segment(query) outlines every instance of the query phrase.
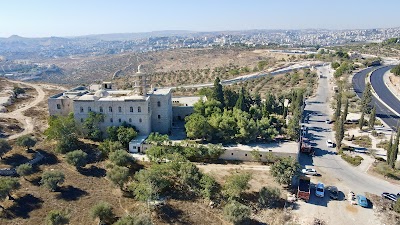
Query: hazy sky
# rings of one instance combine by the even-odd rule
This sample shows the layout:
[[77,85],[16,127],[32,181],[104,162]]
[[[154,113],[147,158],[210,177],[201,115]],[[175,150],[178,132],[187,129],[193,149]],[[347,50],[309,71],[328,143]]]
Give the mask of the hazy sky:
[[73,36],[90,34],[139,32],[166,30],[183,30],[206,31],[255,29],[292,29],[315,28],[343,29],[352,28],[383,28],[400,26],[399,0],[383,0],[377,1],[355,0],[337,0],[331,1],[319,0],[226,0],[99,0],[2,0],[0,6],[0,37],[7,37],[14,34],[30,37],[51,36]]

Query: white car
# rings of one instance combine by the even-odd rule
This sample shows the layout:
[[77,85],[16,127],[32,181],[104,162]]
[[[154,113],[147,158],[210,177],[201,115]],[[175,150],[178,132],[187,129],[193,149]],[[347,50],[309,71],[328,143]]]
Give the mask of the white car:
[[325,187],[324,189],[324,185],[323,183],[319,183],[316,185],[316,189],[315,194],[318,198],[319,197],[323,198],[324,197]]
[[318,174],[316,170],[311,168],[305,168],[307,169],[302,169],[302,173],[308,175],[317,176]]
[[330,124],[331,123],[330,119],[327,118],[325,121],[326,124]]
[[333,148],[334,147],[334,143],[329,139],[326,141],[327,147]]

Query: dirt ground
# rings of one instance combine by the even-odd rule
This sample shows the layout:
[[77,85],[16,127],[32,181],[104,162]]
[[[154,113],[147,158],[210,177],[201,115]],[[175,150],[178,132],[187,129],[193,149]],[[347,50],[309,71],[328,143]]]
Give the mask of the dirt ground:
[[[213,48],[191,49],[179,49],[141,53],[125,53],[114,55],[104,56],[67,58],[47,60],[45,63],[54,64],[61,68],[61,72],[57,74],[42,75],[43,81],[69,85],[74,85],[84,83],[89,83],[94,81],[111,80],[116,74],[116,77],[129,77],[135,73],[139,64],[143,64],[143,70],[150,74],[159,73],[167,73],[175,71],[196,71],[204,69],[212,69],[218,67],[224,67],[230,64],[236,65],[240,67],[248,67],[252,70],[257,63],[262,60],[287,61],[296,61],[299,57],[277,52],[270,52],[267,50],[251,50],[231,47],[233,48]],[[208,80],[213,80],[216,78],[210,76]],[[165,84],[160,86],[167,86]]]

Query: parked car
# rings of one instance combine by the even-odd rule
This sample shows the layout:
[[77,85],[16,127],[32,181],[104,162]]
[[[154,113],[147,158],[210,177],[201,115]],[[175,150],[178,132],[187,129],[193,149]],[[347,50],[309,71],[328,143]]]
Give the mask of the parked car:
[[326,141],[327,147],[332,147],[333,148],[334,147],[334,143],[329,139]]
[[337,188],[338,187],[333,186],[329,188],[329,195],[331,199],[337,200],[339,196],[339,192]]
[[400,194],[397,195],[386,192],[383,192],[381,196],[384,198],[388,199],[392,201],[395,201],[395,203],[400,196],[398,195]]
[[357,195],[356,200],[357,198],[357,204],[363,207],[368,207],[368,203],[367,198],[363,195]]
[[324,197],[325,187],[324,189],[324,184],[322,183],[318,183],[316,186],[316,190],[315,194],[318,198],[319,197],[323,198]]
[[330,124],[331,122],[331,121],[328,117],[325,121],[326,124]]
[[302,173],[308,175],[317,176],[318,174],[316,170],[311,168],[305,168],[307,169],[302,169]]

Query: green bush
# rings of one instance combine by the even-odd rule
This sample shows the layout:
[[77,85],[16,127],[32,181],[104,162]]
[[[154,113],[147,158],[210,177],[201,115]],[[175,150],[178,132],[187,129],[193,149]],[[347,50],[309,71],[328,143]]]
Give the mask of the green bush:
[[396,202],[393,207],[393,209],[395,212],[400,213],[400,201],[396,201]]
[[236,225],[237,224],[241,224],[250,217],[251,210],[250,209],[250,208],[236,201],[230,201],[223,209],[224,215],[226,219]]
[[353,141],[352,142],[357,145],[361,147],[370,148],[372,145],[372,141],[370,137],[366,135],[361,136],[355,137]]
[[342,160],[343,159],[347,162],[355,166],[357,166],[361,164],[361,161],[364,159],[360,156],[357,156],[353,157],[347,154],[343,153],[341,155]]

